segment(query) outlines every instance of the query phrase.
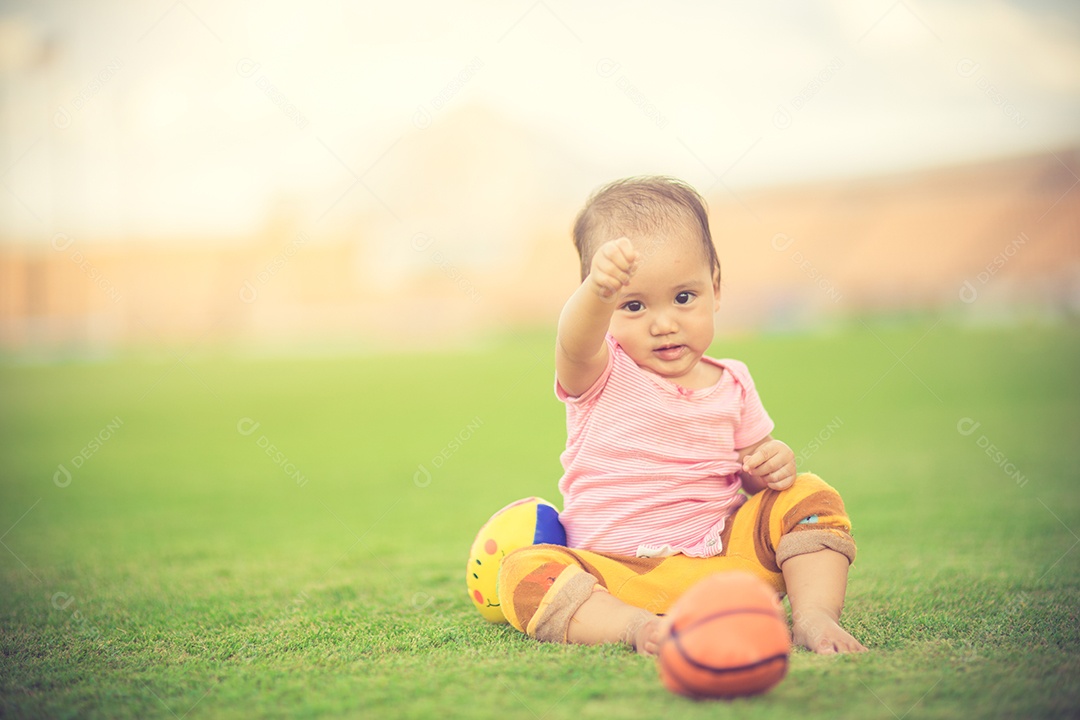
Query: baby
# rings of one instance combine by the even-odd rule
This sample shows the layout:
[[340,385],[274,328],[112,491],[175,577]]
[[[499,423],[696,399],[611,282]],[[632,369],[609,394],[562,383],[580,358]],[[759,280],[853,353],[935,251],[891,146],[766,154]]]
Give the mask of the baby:
[[590,644],[624,642],[643,654],[655,654],[671,619],[661,616],[695,582],[716,572],[739,569],[753,573],[790,598],[794,641],[818,653],[845,653],[867,649],[839,625],[849,566],[856,554],[848,517],[838,493],[812,473],[797,475],[793,451],[771,435],[773,426],[744,363],[704,356],[714,337],[714,315],[719,309],[720,270],[702,198],[686,184],[663,176],[620,180],[595,192],[579,215],[573,231],[584,280],[565,305],[558,324],[555,393],[567,406],[568,438],[561,481],[568,546],[533,545],[505,556],[499,574],[499,603],[510,624],[538,640]]

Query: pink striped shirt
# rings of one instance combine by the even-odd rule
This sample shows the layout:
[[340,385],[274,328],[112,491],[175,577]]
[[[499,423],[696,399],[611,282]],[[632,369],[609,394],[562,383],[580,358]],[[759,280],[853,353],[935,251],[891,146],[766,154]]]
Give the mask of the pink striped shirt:
[[556,379],[556,394],[567,406],[568,441],[561,458],[565,473],[558,484],[565,500],[561,517],[570,547],[641,557],[681,553],[695,557],[709,557],[722,552],[720,536],[726,520],[746,499],[740,492],[738,451],[765,438],[775,426],[761,403],[745,364],[735,360],[702,359],[723,369],[721,380],[711,388],[688,390],[639,368],[609,334],[609,364],[595,384],[579,397],[570,397]]

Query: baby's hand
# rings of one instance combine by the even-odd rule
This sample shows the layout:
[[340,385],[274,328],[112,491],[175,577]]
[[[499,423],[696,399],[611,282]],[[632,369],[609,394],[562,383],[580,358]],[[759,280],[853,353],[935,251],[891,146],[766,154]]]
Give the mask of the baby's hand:
[[594,255],[588,279],[599,296],[605,300],[612,300],[622,288],[627,285],[637,268],[639,255],[628,238],[622,237],[605,243],[599,247]]
[[775,490],[783,490],[789,488],[795,481],[796,473],[795,456],[791,448],[781,441],[770,439],[758,447],[752,454],[744,457],[743,470],[765,483],[768,488]]

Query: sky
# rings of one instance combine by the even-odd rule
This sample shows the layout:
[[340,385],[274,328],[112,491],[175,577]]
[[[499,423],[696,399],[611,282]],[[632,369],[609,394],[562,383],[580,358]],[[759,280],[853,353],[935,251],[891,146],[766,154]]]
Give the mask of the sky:
[[[252,2],[193,0],[64,2],[41,0],[0,3],[0,242],[45,243],[61,232],[84,239],[230,238],[256,233],[283,202],[309,227],[342,228],[368,213],[393,213],[388,177],[420,180],[426,162],[407,151],[426,135],[430,152],[452,156],[460,167],[478,163],[470,178],[479,197],[531,192],[521,157],[485,154],[486,142],[504,126],[540,153],[559,155],[584,171],[539,179],[579,190],[618,176],[650,172],[678,175],[699,186],[729,190],[897,172],[1080,145],[1080,7],[1073,3],[871,1],[859,3],[572,3],[561,0],[441,3]],[[465,142],[477,152],[452,155]]]

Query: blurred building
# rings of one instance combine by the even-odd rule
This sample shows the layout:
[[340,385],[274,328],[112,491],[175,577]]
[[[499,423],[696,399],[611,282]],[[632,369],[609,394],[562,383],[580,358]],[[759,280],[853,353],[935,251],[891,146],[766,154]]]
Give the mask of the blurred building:
[[956,0],[917,13],[908,5],[814,4],[780,14],[766,6],[692,3],[678,14],[648,3],[629,14],[613,3],[554,6],[244,2],[151,4],[38,2],[0,8],[0,354],[82,356],[153,345],[222,345],[304,351],[467,346],[488,334],[528,325],[551,327],[579,275],[568,231],[591,190],[622,175],[677,174],[707,195],[724,272],[720,330],[807,328],[872,313],[945,312],[992,320],[1020,313],[1072,318],[1078,308],[1080,49],[1076,3],[993,3],[976,15]]
[[[577,284],[577,263],[568,233],[572,218],[593,184],[566,182],[567,177],[590,177],[590,172],[497,116],[473,116],[419,138],[404,140],[392,173],[369,180],[383,207],[355,215],[348,233],[324,234],[306,228],[285,202],[251,236],[160,242],[134,237],[94,243],[57,233],[46,243],[0,243],[0,346],[6,353],[95,353],[154,344],[228,344],[298,350],[332,347],[383,350],[466,344],[508,327],[553,324],[564,300]],[[708,191],[713,228],[723,267],[722,307],[718,322],[722,330],[800,328],[865,314],[952,311],[986,319],[1020,312],[1072,317],[1080,311],[1080,151],[1065,151],[906,174],[730,193],[720,185]],[[507,164],[527,168],[528,185],[509,188],[497,170]],[[437,153],[450,136],[459,138],[458,153]],[[436,193],[440,202],[421,202]],[[469,136],[488,139],[470,145]]]

